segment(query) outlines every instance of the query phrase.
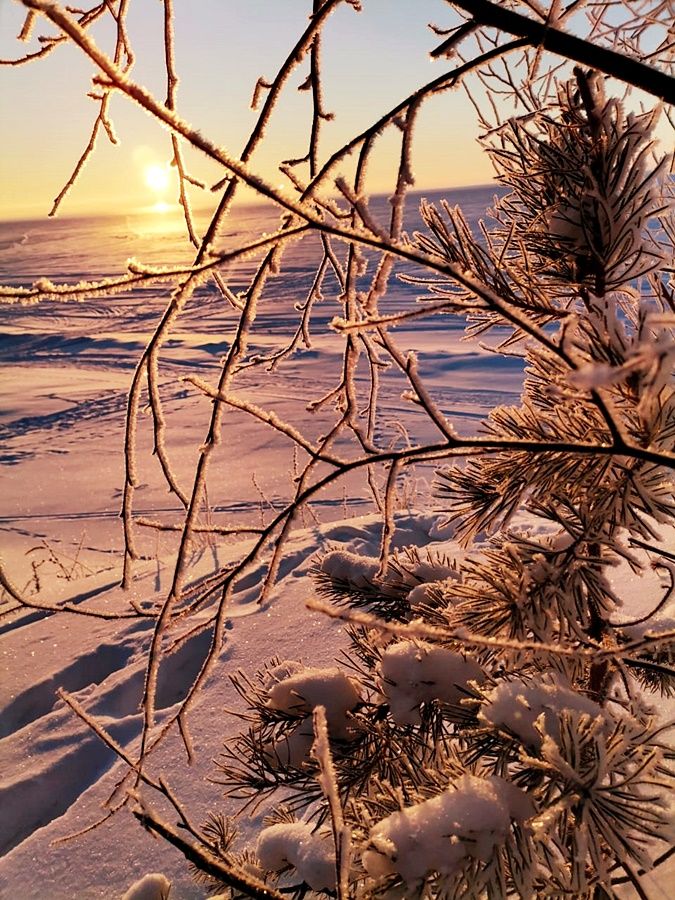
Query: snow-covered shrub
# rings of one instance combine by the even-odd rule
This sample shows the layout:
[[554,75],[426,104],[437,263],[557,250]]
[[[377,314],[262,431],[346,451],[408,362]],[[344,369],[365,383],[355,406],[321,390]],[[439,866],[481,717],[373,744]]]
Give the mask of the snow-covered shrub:
[[[237,897],[306,897],[310,892],[357,898],[553,897],[608,898],[626,881],[641,898],[640,872],[667,857],[673,833],[665,793],[672,785],[672,748],[648,694],[674,691],[675,636],[652,609],[639,613],[614,574],[622,564],[639,576],[651,565],[666,573],[662,608],[673,590],[673,552],[663,546],[674,518],[675,425],[672,179],[652,135],[661,106],[642,113],[617,84],[581,67],[557,81],[543,51],[552,50],[672,102],[672,7],[670,3],[588,3],[588,40],[569,44],[585,4],[453,1],[470,16],[444,31],[434,56],[464,55],[445,76],[415,91],[321,164],[318,135],[325,121],[320,52],[324,21],[340,0],[312,3],[310,22],[273,82],[258,79],[253,105],[266,96],[246,149],[238,160],[176,114],[172,4],[164,0],[168,99],[161,103],[134,81],[123,2],[99,4],[92,13],[41,0],[24,0],[28,33],[39,10],[87,55],[100,72],[92,98],[102,105],[90,143],[55,208],[78,178],[114,92],[125,94],[170,131],[187,231],[197,250],[193,265],[160,270],[131,260],[124,275],[70,285],[41,278],[30,288],[0,286],[0,300],[23,303],[108,296],[140,284],[172,283],[166,309],[139,361],[129,393],[123,498],[124,583],[129,586],[140,551],[136,526],[173,530],[173,526],[134,515],[141,398],[147,384],[153,447],[162,477],[185,511],[170,590],[160,605],[132,602],[126,615],[150,616],[157,622],[146,668],[141,744],[136,758],[124,755],[135,785],[162,793],[181,821],[177,831],[147,810],[137,789],[129,794],[140,822],[183,850],[209,887]],[[222,748],[216,779],[249,806],[279,800],[250,849],[235,851],[233,826],[217,815],[198,828],[152,765],[151,751],[167,734],[179,732],[190,754],[188,716],[195,696],[217,665],[231,593],[256,564],[268,567],[260,598],[268,599],[291,528],[321,490],[363,472],[382,521],[381,551],[375,558],[336,547],[315,562],[316,589],[349,624],[350,646],[332,669],[280,658],[231,679],[246,704],[246,729]],[[403,232],[405,193],[411,184],[415,118],[424,100],[454,87],[475,70],[479,76],[475,99],[498,178],[506,190],[477,236],[459,209],[422,202],[423,231],[410,237]],[[390,327],[428,314],[464,316],[468,337],[525,363],[521,403],[494,408],[477,435],[459,431],[422,376],[418,356],[397,346]],[[217,381],[187,375],[186,382],[214,405],[188,490],[171,466],[158,376],[160,353],[181,314],[209,277],[235,321]],[[236,409],[294,445],[293,496],[256,529],[210,525],[206,487],[210,460],[221,439],[225,409]],[[254,402],[238,377],[253,366],[274,371],[303,344],[309,348],[313,309],[329,288],[341,312],[331,323],[343,342],[335,389],[308,402],[310,411],[335,411],[327,430],[300,427]],[[320,238],[320,262],[290,343],[262,358],[247,349],[264,286],[280,274],[285,247],[312,231]],[[289,75],[308,58],[310,72],[300,86],[312,100],[312,126],[306,155],[280,166],[292,189],[283,193],[260,177],[250,162]],[[418,463],[437,465],[434,508],[443,517],[431,534],[438,545],[393,550],[397,480]],[[223,252],[215,241],[242,182],[281,209],[278,231]],[[157,727],[157,675],[185,635],[212,632],[195,681]],[[218,207],[202,240],[195,236],[181,141],[223,169]],[[404,432],[381,437],[380,374],[389,369],[405,380],[405,394],[438,437],[416,443]],[[373,148],[386,128],[401,142],[389,223],[378,223],[368,207],[366,173]],[[245,531],[253,542],[231,566],[187,587],[194,544]],[[408,267],[401,277],[429,292],[407,311],[382,305],[398,260]],[[114,60],[100,52],[85,28],[104,12],[112,15],[118,40]],[[227,285],[232,261],[261,257],[245,290]],[[0,569],[0,584],[13,605],[31,606]],[[124,752],[72,697],[69,704],[118,752]],[[509,118],[491,124],[480,111],[483,88],[496,114]],[[357,164],[351,181],[333,170],[353,153]],[[62,39],[47,38],[45,55]]]
[[419,803],[393,813],[378,822],[371,828],[367,847],[362,854],[363,869],[374,879],[399,876],[412,889],[418,887],[429,875],[453,876],[469,858],[494,866],[501,846],[511,839],[512,823],[531,819],[534,811],[527,795],[507,780],[495,776],[484,778],[465,775],[449,784],[445,791]]
[[[672,685],[672,635],[631,651],[631,598],[613,574],[623,561],[639,573],[647,564],[641,552],[673,575],[659,545],[659,527],[672,524],[675,509],[673,482],[655,454],[674,447],[673,299],[663,262],[673,257],[665,214],[669,191],[664,162],[650,158],[652,115],[628,113],[606,93],[603,79],[581,70],[559,89],[557,105],[506,122],[487,141],[500,179],[511,191],[497,203],[483,241],[472,235],[459,209],[421,207],[429,231],[415,236],[415,245],[433,257],[457,264],[493,291],[497,299],[435,276],[430,290],[467,318],[469,335],[497,335],[496,352],[519,353],[527,364],[520,406],[495,408],[485,425],[487,452],[438,468],[435,490],[456,537],[468,548],[466,554],[443,558],[443,546],[395,552],[380,560],[336,548],[322,557],[315,570],[319,592],[340,606],[366,610],[382,618],[340,612],[351,623],[348,702],[341,697],[348,675],[334,673],[336,691],[311,690],[311,670],[284,671],[277,710],[305,715],[316,702],[326,703],[335,788],[354,842],[348,890],[358,897],[611,896],[616,880],[637,883],[637,870],[649,867],[674,834],[666,796],[673,783],[665,732],[639,685],[667,693]],[[336,813],[317,785],[311,726],[304,730],[305,754],[282,774],[263,752],[270,705],[239,679],[254,719],[249,735],[225,750],[224,779],[230,790],[293,787],[293,823],[278,827],[280,835],[318,835]],[[311,882],[298,862],[301,843],[266,866],[265,831],[258,846],[257,863],[297,897],[308,887],[331,891],[336,879]],[[250,755],[245,767],[232,765],[243,749]]]

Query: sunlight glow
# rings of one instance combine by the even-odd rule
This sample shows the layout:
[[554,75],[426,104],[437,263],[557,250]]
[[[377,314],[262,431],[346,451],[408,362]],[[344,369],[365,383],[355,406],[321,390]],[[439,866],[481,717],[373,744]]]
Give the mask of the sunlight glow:
[[164,194],[169,187],[170,179],[170,173],[167,165],[157,164],[153,164],[146,167],[144,174],[145,184],[153,191],[158,194]]

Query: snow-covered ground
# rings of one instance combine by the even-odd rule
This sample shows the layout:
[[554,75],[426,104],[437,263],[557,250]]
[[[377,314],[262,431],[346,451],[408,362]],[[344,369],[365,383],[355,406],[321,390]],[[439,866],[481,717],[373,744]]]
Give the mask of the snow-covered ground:
[[[68,600],[111,610],[126,607],[129,597],[120,588],[122,445],[126,396],[134,365],[165,304],[168,291],[154,288],[81,304],[53,304],[0,310],[0,439],[2,466],[0,537],[4,566],[18,588],[47,601]],[[144,871],[161,870],[173,881],[172,900],[204,895],[191,881],[181,855],[145,834],[125,809],[97,829],[66,843],[54,843],[96,822],[124,768],[56,697],[55,690],[63,686],[105,725],[118,742],[133,749],[140,730],[139,702],[150,631],[149,621],[100,622],[71,615],[23,614],[0,623],[0,808],[0,897],[15,898],[118,898]],[[235,595],[228,637],[218,670],[199,699],[191,719],[197,762],[188,769],[178,742],[166,743],[154,761],[198,819],[209,810],[232,813],[236,808],[209,779],[223,739],[241,724],[227,710],[241,705],[226,673],[252,669],[274,654],[316,665],[331,665],[342,644],[340,626],[304,607],[314,588],[307,574],[317,552],[336,547],[367,554],[377,553],[380,529],[361,478],[319,496],[289,543],[274,594],[264,610],[255,604],[261,572],[251,573]],[[188,259],[179,223],[147,214],[132,218],[0,224],[0,276],[4,283],[27,284],[45,274],[58,281],[100,277],[120,271],[131,255],[151,264]],[[233,319],[208,285],[200,290],[164,349],[161,371],[162,394],[169,426],[168,447],[178,475],[188,480],[208,421],[211,403],[179,379],[187,373],[213,380],[231,334]],[[516,399],[522,372],[517,360],[503,362],[462,342],[460,323],[436,318],[396,333],[403,348],[419,350],[422,371],[444,409],[469,431],[494,404]],[[230,411],[209,483],[209,502],[214,523],[232,520],[255,526],[271,507],[291,496],[292,455],[288,440],[272,441],[268,430],[243,413]],[[332,421],[330,411],[309,416],[305,405],[334,386],[341,347],[326,323],[341,310],[326,289],[327,301],[317,308],[315,341],[278,369],[274,378],[253,367],[241,380],[249,397],[317,435]],[[298,320],[294,305],[310,288],[315,247],[308,240],[294,247],[285,261],[284,276],[269,285],[255,326],[251,352],[269,354],[289,340]],[[145,602],[164,595],[170,576],[175,537],[150,531],[140,534],[147,560],[139,565],[131,596]],[[139,428],[140,480],[135,512],[168,521],[179,521],[179,510],[159,478],[147,427]],[[161,719],[183,695],[205,650],[205,636],[194,638],[166,661],[157,690]],[[381,439],[404,424],[416,439],[430,436],[425,417],[400,398],[404,383],[387,375],[383,384]],[[242,542],[209,540],[195,550],[191,578],[206,575],[241,553]],[[272,229],[275,221],[264,208],[237,211],[224,243]],[[427,543],[436,515],[400,513],[396,542]],[[491,189],[458,193],[474,219],[490,201]],[[394,281],[389,308],[410,304],[417,291]],[[408,500],[426,509],[428,471],[411,487]],[[254,264],[247,261],[239,271],[241,283]]]
[[[101,805],[126,770],[53,694],[58,685],[67,689],[91,711],[120,743],[133,747],[142,724],[138,708],[143,681],[144,662],[150,634],[148,622],[97,624],[72,616],[61,616],[6,630],[1,639],[4,669],[2,727],[2,848],[11,850],[0,862],[0,897],[29,898],[42,896],[42,886],[48,884],[50,898],[119,898],[134,879],[149,871],[163,871],[173,882],[171,898],[201,898],[205,892],[191,882],[181,855],[146,834],[125,810],[95,831],[63,845],[51,843],[88,826],[102,816]],[[218,671],[200,697],[190,720],[196,754],[196,765],[186,768],[182,749],[175,740],[161,749],[152,769],[163,772],[198,822],[209,810],[234,813],[238,804],[222,798],[222,790],[207,779],[215,774],[212,758],[219,752],[224,738],[242,724],[226,710],[241,708],[241,702],[226,675],[240,669],[251,671],[276,654],[320,666],[331,666],[343,643],[340,625],[304,607],[313,590],[307,572],[317,551],[339,545],[360,553],[377,553],[378,527],[376,516],[368,516],[297,532],[289,543],[285,565],[269,606],[262,611],[239,593]],[[197,637],[169,659],[159,683],[157,705],[165,713],[179,700],[195,674],[195,665],[204,651],[203,638]],[[399,542],[425,544],[434,518],[421,515],[400,520]],[[125,603],[126,596],[104,576],[93,577],[96,604],[108,608]],[[150,568],[135,584],[134,593],[145,600],[153,597],[158,589],[155,573]],[[260,823],[260,819],[241,821],[244,834]]]
[[[143,553],[130,594],[120,588],[122,445],[126,394],[136,361],[167,300],[167,292],[155,287],[85,304],[57,304],[0,310],[0,460],[0,547],[8,574],[19,588],[48,602],[61,600],[113,610],[128,608],[129,597],[146,602],[166,596],[177,539],[171,532],[142,531]],[[61,840],[89,827],[104,815],[103,804],[126,769],[54,694],[64,687],[133,754],[141,728],[139,705],[151,628],[149,620],[103,622],[70,615],[32,613],[0,621],[0,898],[120,898],[130,884],[146,872],[161,871],[172,881],[171,900],[203,897],[179,852],[145,834],[125,808],[96,829],[65,843]],[[153,772],[162,772],[198,822],[210,811],[233,813],[237,807],[210,778],[224,738],[240,729],[240,721],[228,711],[242,706],[227,674],[254,669],[274,654],[314,666],[331,666],[343,645],[342,626],[305,607],[315,590],[308,573],[318,554],[334,548],[377,556],[381,530],[361,477],[355,477],[320,496],[290,539],[272,597],[262,609],[256,601],[263,569],[249,573],[235,594],[220,664],[201,694],[190,718],[196,761],[188,768],[179,739],[169,739],[153,756]],[[139,218],[0,224],[0,268],[2,282],[27,284],[43,274],[58,279],[92,278],[120,271],[130,255],[152,264],[187,258],[181,234],[171,221]],[[395,331],[402,348],[418,350],[422,375],[443,410],[464,431],[471,431],[493,405],[517,401],[522,374],[521,363],[463,343],[460,323],[438,316]],[[213,381],[230,338],[233,319],[207,285],[199,290],[163,351],[161,388],[169,429],[167,443],[177,474],[188,483],[208,422],[211,403],[179,378],[190,373]],[[208,483],[212,522],[256,525],[292,493],[291,445],[245,414],[229,410]],[[247,370],[240,382],[248,397],[316,436],[332,421],[330,410],[310,416],[306,404],[334,387],[341,346],[326,326],[340,308],[328,297],[317,310],[316,339],[270,376],[258,367]],[[308,240],[291,249],[282,278],[269,284],[253,334],[252,353],[271,353],[290,339],[298,319],[293,304],[304,299],[311,283],[314,248]],[[205,651],[208,633],[193,637],[163,663],[156,705],[160,722],[185,695]],[[139,430],[140,485],[135,511],[167,523],[180,521],[180,511],[160,479],[146,421]],[[397,518],[396,545],[429,543],[437,518],[427,491],[431,470],[420,470]],[[400,397],[405,383],[393,374],[384,375],[379,440],[395,439],[402,424],[416,440],[433,436],[425,416]],[[190,578],[197,579],[227,564],[244,550],[246,539],[209,539],[195,549]],[[275,227],[265,208],[238,211],[225,242]],[[486,207],[490,190],[455,194],[473,219]],[[409,305],[417,294],[412,286],[393,283],[388,309]],[[243,834],[252,833],[261,820],[245,818],[241,822]],[[238,272],[242,280],[254,264],[247,261]]]

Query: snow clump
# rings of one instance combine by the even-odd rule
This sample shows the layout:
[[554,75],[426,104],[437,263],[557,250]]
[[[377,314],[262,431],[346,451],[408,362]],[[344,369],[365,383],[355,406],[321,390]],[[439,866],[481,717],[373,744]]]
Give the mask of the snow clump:
[[422,703],[436,700],[448,703],[456,703],[463,697],[470,681],[483,681],[486,675],[478,664],[447,648],[432,645],[417,641],[402,641],[391,645],[385,650],[379,663],[380,687],[389,704],[392,718],[399,725],[418,725],[421,720],[419,708]]
[[295,661],[286,661],[270,670],[270,678],[266,686],[268,695],[267,705],[273,709],[293,715],[304,717],[311,716],[315,707],[320,705],[325,707],[328,727],[331,737],[338,739],[349,739],[351,732],[349,725],[349,713],[357,706],[361,699],[357,682],[346,675],[336,667],[330,668],[312,668]]
[[171,887],[171,883],[162,873],[148,873],[132,885],[123,896],[122,900],[167,900]]
[[312,714],[315,707],[322,706],[326,709],[326,719],[330,736],[334,740],[351,740],[354,736],[351,720],[351,711],[362,701],[358,683],[355,679],[350,678],[337,668],[312,668],[294,660],[286,660],[269,670],[266,688],[268,708],[300,718],[297,726],[264,748],[266,757],[271,764],[284,768],[288,766],[299,768],[306,762],[314,739]]
[[345,550],[335,550],[326,554],[321,561],[321,571],[327,575],[333,580],[343,582],[356,589],[363,589],[372,586],[379,569],[379,562],[377,558],[359,555]]
[[450,784],[444,793],[387,816],[371,828],[368,848],[362,855],[363,866],[371,877],[382,877],[397,874],[410,886],[424,879],[427,874],[434,872],[444,875],[454,875],[468,857],[488,862],[494,855],[495,849],[507,841],[512,821],[523,821],[534,815],[534,808],[526,794],[510,782],[496,776],[485,778],[465,775]]
[[460,575],[453,564],[443,557],[427,549],[422,551],[415,547],[409,547],[395,553],[384,573],[380,575],[380,561],[374,557],[360,555],[343,550],[335,550],[326,554],[321,561],[320,570],[333,581],[341,582],[356,590],[362,590],[375,587],[383,593],[397,595],[407,590],[411,591],[424,584],[433,584],[450,579],[457,580]]
[[448,580],[458,581],[460,577],[459,571],[451,564],[434,558],[428,550],[425,557],[420,554],[410,554],[404,555],[400,554],[396,557],[396,561],[406,580],[410,582],[410,587],[421,586],[425,584],[434,584]]
[[604,715],[601,707],[587,697],[573,690],[559,680],[554,674],[546,681],[535,683],[521,679],[502,682],[487,696],[487,701],[479,713],[479,718],[493,726],[507,729],[526,745],[539,748],[542,743],[542,736],[535,726],[537,720],[542,731],[557,741],[560,736],[560,715],[563,710],[572,710],[587,714],[594,718]]
[[262,868],[269,871],[280,872],[290,865],[295,869],[299,878],[315,891],[334,890],[336,881],[334,845],[330,831],[322,830],[314,833],[311,824],[302,822],[275,824],[263,829],[259,835],[255,852]]
[[427,605],[432,606],[436,605],[439,594],[439,581],[435,582],[426,582],[419,584],[410,591],[407,598],[408,603],[413,610],[421,606]]

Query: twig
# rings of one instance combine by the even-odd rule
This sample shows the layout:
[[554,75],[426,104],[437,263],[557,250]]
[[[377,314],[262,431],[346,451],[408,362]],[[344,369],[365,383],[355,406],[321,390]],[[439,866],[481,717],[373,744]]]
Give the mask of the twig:
[[[670,104],[675,104],[675,78],[652,66],[647,65],[631,57],[559,30],[545,22],[537,22],[506,7],[486,0],[452,0],[453,5],[462,8],[471,15],[476,23],[497,28],[501,31],[524,38],[533,47],[541,47],[559,55],[614,77]],[[451,38],[433,51],[432,56],[442,56]]]

